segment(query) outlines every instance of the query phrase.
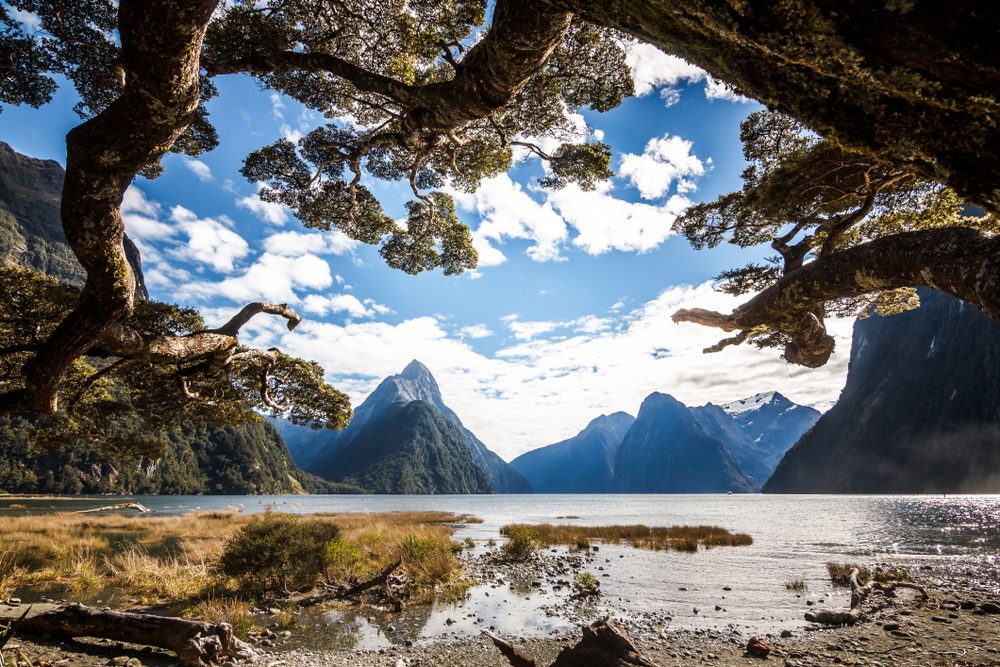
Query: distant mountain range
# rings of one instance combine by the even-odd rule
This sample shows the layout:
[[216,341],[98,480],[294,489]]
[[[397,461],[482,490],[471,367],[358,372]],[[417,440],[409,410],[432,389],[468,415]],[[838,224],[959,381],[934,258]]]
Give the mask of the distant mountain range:
[[525,453],[512,461],[511,465],[529,480],[534,491],[546,493],[591,493],[610,492],[633,493],[746,492],[759,489],[783,454],[819,417],[817,410],[795,404],[777,392],[769,392],[721,406],[711,404],[691,409],[667,394],[653,393],[644,400],[636,418],[621,412],[599,417],[573,438]]
[[305,469],[327,479],[357,484],[377,493],[526,493],[531,490],[527,480],[483,444],[461,421],[455,412],[445,404],[436,380],[426,366],[414,359],[401,373],[385,378],[356,410],[349,426],[340,432],[309,431],[283,423],[275,424],[289,441],[293,458]]
[[889,317],[872,316],[855,323],[848,377],[840,399],[785,456],[764,488],[765,493],[995,493],[1000,491],[1000,326],[973,307],[938,291],[919,289],[921,308]]

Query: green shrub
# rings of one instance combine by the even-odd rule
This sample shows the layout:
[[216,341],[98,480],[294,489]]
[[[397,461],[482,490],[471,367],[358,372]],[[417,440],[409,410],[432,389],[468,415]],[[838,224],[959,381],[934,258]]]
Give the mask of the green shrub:
[[327,521],[316,519],[302,519],[294,515],[266,513],[262,517],[243,526],[226,543],[218,563],[219,571],[236,580],[243,589],[259,594],[281,592],[314,586],[321,575],[327,571],[327,545],[339,535],[337,526]]
[[501,548],[505,559],[518,562],[528,560],[537,549],[541,548],[542,544],[537,531],[531,527],[523,524],[512,524],[503,527],[501,532],[507,537],[507,541]]
[[345,581],[357,576],[359,567],[365,559],[360,547],[354,543],[337,538],[328,542],[325,547],[325,554],[328,578],[337,581]]
[[572,586],[574,593],[577,597],[587,597],[600,595],[600,582],[594,575],[588,572],[583,571],[576,573]]

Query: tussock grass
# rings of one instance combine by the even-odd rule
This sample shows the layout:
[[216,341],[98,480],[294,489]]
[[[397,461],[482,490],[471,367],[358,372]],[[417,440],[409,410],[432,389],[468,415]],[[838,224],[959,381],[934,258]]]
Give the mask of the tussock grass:
[[541,524],[509,524],[501,528],[501,534],[506,535],[516,534],[520,531],[529,530],[541,546],[564,545],[580,550],[589,548],[591,540],[598,540],[604,543],[627,543],[634,547],[657,550],[697,551],[699,546],[707,549],[722,546],[744,546],[752,544],[753,540],[749,534],[731,532],[723,528],[714,526],[689,526],[651,527],[637,524],[629,525],[590,526]]
[[[214,567],[228,539],[259,516],[230,512],[195,512],[179,516],[54,514],[0,517],[0,599],[7,598],[16,587],[62,587],[78,594],[114,587],[147,603],[192,600],[208,596],[219,606],[231,598],[217,597],[232,594],[232,585],[220,578]],[[427,599],[461,581],[461,567],[454,555],[453,524],[479,521],[473,516],[443,512],[392,512],[384,513],[329,513],[308,515],[301,518],[334,523],[349,554],[335,563],[327,574],[332,581],[362,580],[377,573],[402,556],[415,599]]]
[[249,602],[237,598],[227,597],[220,598],[210,597],[185,611],[183,617],[191,619],[197,619],[213,623],[227,623],[231,625],[236,636],[243,640],[248,640],[250,632],[255,632],[261,629],[255,620],[252,606]]
[[799,592],[805,591],[807,589],[807,585],[804,579],[800,578],[790,580],[785,582],[785,588],[788,590]]

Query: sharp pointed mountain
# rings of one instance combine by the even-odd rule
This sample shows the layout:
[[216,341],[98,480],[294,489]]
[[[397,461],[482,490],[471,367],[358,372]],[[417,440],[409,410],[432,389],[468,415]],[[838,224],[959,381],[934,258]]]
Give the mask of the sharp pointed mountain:
[[614,466],[618,450],[627,432],[635,421],[635,417],[623,412],[617,412],[610,415],[601,415],[590,422],[585,429],[572,438],[525,453],[512,461],[510,465],[528,480],[534,493],[606,493],[613,489]]
[[489,483],[488,488],[477,492],[524,493],[530,491],[530,485],[520,474],[482,443],[462,422],[456,413],[444,403],[440,389],[430,370],[417,360],[413,360],[398,374],[385,378],[356,410],[348,427],[336,435],[324,434],[325,440],[319,447],[313,445],[311,458],[304,450],[311,442],[296,442],[295,452],[306,469],[329,479],[342,479],[346,473],[338,467],[345,461],[339,455],[342,450],[352,446],[353,457],[368,448],[374,451],[380,444],[370,441],[379,430],[370,427],[393,413],[396,407],[418,401],[428,404],[460,433],[471,460],[485,475]]
[[993,493],[1000,491],[1000,326],[972,306],[939,292],[920,288],[921,308],[889,317],[873,316],[856,321],[846,385],[837,403],[787,452],[763,491],[779,493]]
[[641,493],[679,493],[750,492],[754,487],[741,470],[738,463],[722,441],[708,434],[692,411],[671,396],[655,392],[643,401],[636,419],[626,435],[618,451],[614,474],[614,488],[620,492]]

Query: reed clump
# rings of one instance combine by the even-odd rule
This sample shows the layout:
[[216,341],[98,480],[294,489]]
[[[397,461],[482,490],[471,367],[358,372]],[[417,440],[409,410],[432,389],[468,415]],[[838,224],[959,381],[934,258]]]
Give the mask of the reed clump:
[[732,532],[718,526],[687,526],[651,527],[639,524],[627,525],[586,526],[559,524],[510,524],[501,528],[501,534],[508,535],[525,530],[532,531],[540,546],[563,545],[580,550],[589,548],[591,541],[599,541],[608,544],[626,543],[637,548],[694,552],[701,548],[708,549],[721,546],[747,546],[754,542],[749,534]]

